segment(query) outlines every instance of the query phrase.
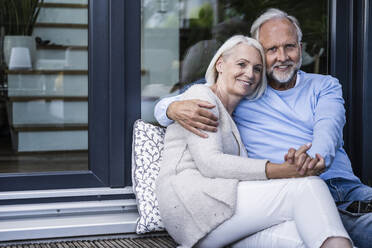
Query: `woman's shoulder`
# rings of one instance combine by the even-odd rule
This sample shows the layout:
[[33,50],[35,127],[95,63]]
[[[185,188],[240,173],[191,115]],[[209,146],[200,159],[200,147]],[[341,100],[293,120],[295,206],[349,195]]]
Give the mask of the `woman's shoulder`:
[[183,100],[194,99],[196,99],[208,101],[213,101],[210,103],[215,103],[217,99],[216,100],[217,97],[212,91],[209,87],[203,84],[196,84],[192,86],[191,86],[187,91],[183,93]]

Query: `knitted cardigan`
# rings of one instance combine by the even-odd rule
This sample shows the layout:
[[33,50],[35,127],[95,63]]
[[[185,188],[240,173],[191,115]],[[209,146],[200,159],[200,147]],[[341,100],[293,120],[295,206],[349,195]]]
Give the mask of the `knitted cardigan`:
[[183,94],[183,99],[201,99],[216,105],[211,111],[219,118],[219,125],[216,133],[208,132],[208,138],[202,138],[186,130],[177,123],[170,125],[167,129],[165,136],[165,143],[159,176],[156,182],[156,192],[161,216],[166,229],[171,236],[183,247],[191,247],[219,225],[231,217],[235,212],[237,192],[237,185],[239,180],[261,180],[266,179],[265,168],[267,160],[253,159],[248,158],[237,128],[232,119],[217,96],[206,85],[194,85]]

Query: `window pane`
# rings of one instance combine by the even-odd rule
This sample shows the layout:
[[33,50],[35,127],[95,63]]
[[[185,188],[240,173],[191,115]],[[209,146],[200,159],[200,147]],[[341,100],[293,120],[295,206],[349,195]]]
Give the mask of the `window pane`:
[[157,99],[170,94],[177,94],[179,89],[186,85],[203,77],[207,67],[216,50],[225,40],[235,34],[242,34],[249,35],[250,27],[254,20],[265,10],[272,7],[281,9],[298,18],[303,32],[303,62],[302,71],[327,74],[328,62],[327,54],[328,34],[328,1],[318,0],[306,0],[302,1],[292,0],[249,0],[148,0],[142,0],[142,25],[141,62],[142,66],[141,75],[142,98],[141,113],[142,119],[151,122],[155,122],[153,115],[153,109]]
[[[88,39],[88,0],[44,0],[44,2],[36,0],[16,0],[14,1],[1,1],[0,25],[5,36],[2,43],[0,82],[1,89],[0,112],[0,173],[79,170],[88,170]],[[35,13],[40,9],[34,23],[25,13]]]

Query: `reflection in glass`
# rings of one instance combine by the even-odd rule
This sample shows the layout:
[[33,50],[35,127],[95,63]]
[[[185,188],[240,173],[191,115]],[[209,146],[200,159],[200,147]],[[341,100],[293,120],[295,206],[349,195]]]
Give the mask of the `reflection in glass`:
[[327,74],[327,68],[328,10],[327,1],[319,0],[306,0],[302,1],[290,0],[270,0],[266,1],[258,0],[153,0],[142,0],[142,20],[141,59],[142,63],[141,78],[142,99],[141,112],[141,118],[150,122],[155,122],[153,115],[153,109],[157,99],[170,94],[178,94],[178,90],[190,83],[204,77],[206,69],[217,48],[228,38],[235,34],[242,34],[250,36],[249,32],[252,22],[265,10],[272,7],[281,9],[298,18],[303,32],[303,65],[301,69],[307,72]]
[[[88,170],[88,14],[88,0],[16,0],[14,1],[1,1],[0,25],[1,35],[0,83],[1,87],[0,106],[0,173],[35,172],[78,170]],[[14,19],[17,13],[18,19]]]

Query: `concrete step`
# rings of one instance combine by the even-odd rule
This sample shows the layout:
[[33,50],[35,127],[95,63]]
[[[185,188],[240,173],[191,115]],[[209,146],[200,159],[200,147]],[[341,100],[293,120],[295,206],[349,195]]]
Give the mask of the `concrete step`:
[[86,70],[88,70],[88,47],[84,46],[56,46],[50,45],[52,46],[38,46],[36,53],[35,63],[34,68],[38,70],[61,69]]
[[48,124],[83,124],[88,123],[88,106],[87,97],[11,97],[7,103],[8,113],[8,118],[11,126],[15,125]]
[[8,115],[8,119],[10,123],[12,144],[13,150],[17,152],[38,152],[88,150],[88,103],[86,97],[27,97],[11,97],[7,103]]
[[52,43],[59,45],[84,46],[88,45],[88,24],[70,24],[48,23],[37,23],[34,28],[33,35],[35,37],[39,37],[44,40],[48,40]]
[[125,199],[121,200],[112,200],[98,201],[80,202],[58,203],[29,204],[11,205],[0,205],[0,220],[12,218],[17,217],[31,217],[36,215],[41,216],[51,215],[58,216],[69,214],[85,214],[93,212],[110,211],[122,211],[123,209],[130,210],[136,210],[137,208],[135,199]]
[[9,124],[11,127],[12,147],[17,152],[42,152],[57,151],[88,150],[88,134],[87,130],[88,116],[88,101],[87,92],[88,86],[87,71],[81,70],[32,70],[30,71],[8,71],[8,94],[7,109]]
[[[1,204],[0,209],[0,242],[5,241],[46,238],[71,237],[101,234],[134,233],[136,222],[138,215],[135,199],[119,199],[117,200],[99,200],[88,201],[44,203],[5,204]],[[0,192],[0,201],[5,200],[27,200],[34,199],[36,203],[40,199],[59,197],[71,198],[80,196],[84,197],[102,195],[127,195],[132,193],[131,187],[113,189],[102,187],[104,188],[71,189],[53,190],[19,191],[17,192]]]
[[79,130],[57,131],[16,131],[11,128],[11,135],[13,150],[17,152],[52,152],[59,151],[82,151],[88,149],[88,130]]
[[8,97],[25,96],[64,96],[68,97],[72,96],[87,97],[88,95],[88,74],[66,74],[62,72],[61,73],[51,74],[8,74]]
[[123,233],[135,233],[136,221],[139,216],[137,211],[121,211],[123,212],[85,215],[62,216],[22,219],[16,219],[0,221],[1,226],[0,231],[0,241],[39,239],[65,237],[72,237],[94,235],[114,234]]
[[39,23],[63,23],[84,24],[88,24],[88,5],[82,4],[66,4],[50,3],[46,3],[41,7],[37,21]]

